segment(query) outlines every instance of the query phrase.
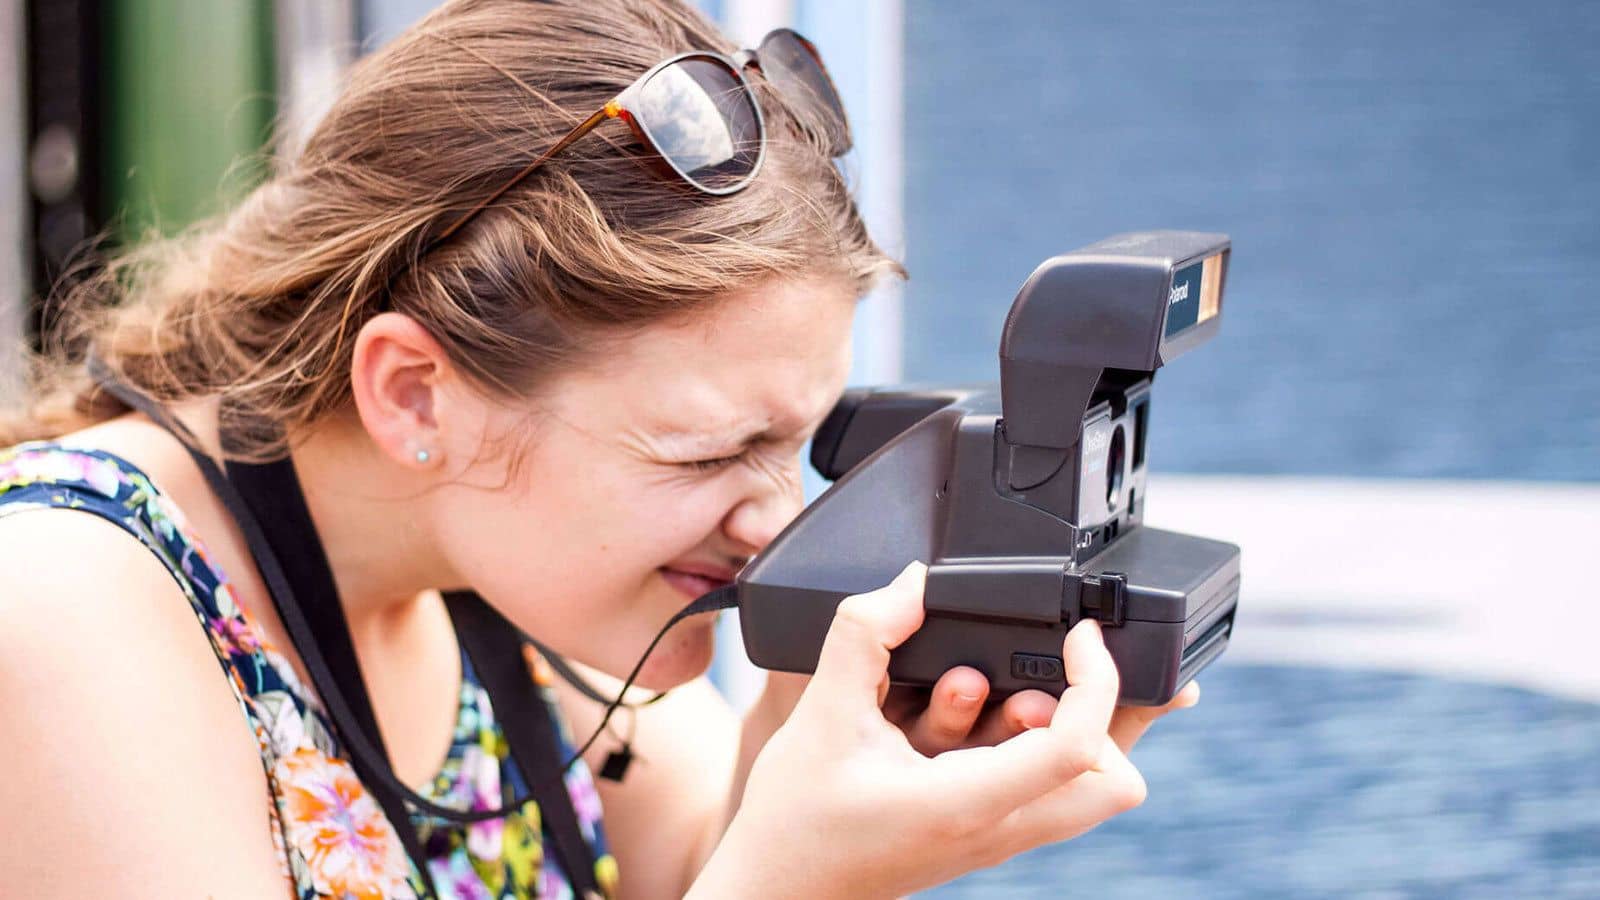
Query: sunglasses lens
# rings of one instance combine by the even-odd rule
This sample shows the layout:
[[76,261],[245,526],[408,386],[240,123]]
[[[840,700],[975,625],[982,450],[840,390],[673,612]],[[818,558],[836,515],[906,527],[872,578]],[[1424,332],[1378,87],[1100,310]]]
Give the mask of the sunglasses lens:
[[787,29],[779,29],[768,35],[757,50],[761,72],[789,101],[815,112],[836,157],[850,150],[852,142],[842,101],[814,49],[797,34]]
[[690,57],[665,67],[640,86],[639,99],[631,113],[653,141],[657,150],[677,171],[701,189],[720,194],[736,190],[749,180],[759,162],[762,146],[761,124],[751,96],[738,76],[724,64],[710,58]]

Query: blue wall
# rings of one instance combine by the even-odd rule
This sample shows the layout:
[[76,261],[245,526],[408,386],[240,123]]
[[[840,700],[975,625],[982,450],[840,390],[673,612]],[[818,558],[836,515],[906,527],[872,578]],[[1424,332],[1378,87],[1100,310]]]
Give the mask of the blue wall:
[[1222,337],[1161,373],[1155,399],[1152,465],[1182,471],[1600,479],[1600,135],[1600,4],[1350,0],[1219,0],[1207,4],[1011,2],[982,4],[921,0],[907,5],[907,368],[914,380],[992,380],[1000,323],[1016,288],[1039,260],[1117,231],[1157,227],[1227,231],[1236,243]]

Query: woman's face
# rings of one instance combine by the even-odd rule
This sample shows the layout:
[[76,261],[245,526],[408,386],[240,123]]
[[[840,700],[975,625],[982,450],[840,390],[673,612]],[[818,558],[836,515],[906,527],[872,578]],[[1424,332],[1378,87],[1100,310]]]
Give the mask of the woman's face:
[[[454,487],[440,492],[436,529],[455,569],[491,603],[538,639],[568,656],[619,676],[627,672],[668,617],[700,595],[732,580],[744,561],[761,550],[802,508],[799,451],[835,403],[847,377],[855,292],[834,280],[778,281],[727,298],[679,323],[656,326],[616,343],[541,394],[526,454],[506,490]],[[662,641],[638,679],[641,685],[664,690],[704,672],[712,656],[713,618],[706,616],[681,623]],[[528,430],[527,410],[505,410],[490,428],[511,435]]]

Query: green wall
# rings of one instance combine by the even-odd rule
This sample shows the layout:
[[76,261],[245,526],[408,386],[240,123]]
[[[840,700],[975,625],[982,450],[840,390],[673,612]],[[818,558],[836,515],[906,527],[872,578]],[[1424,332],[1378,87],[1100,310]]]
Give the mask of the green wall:
[[224,208],[265,174],[264,154],[275,109],[273,6],[270,0],[114,0],[105,6],[102,77],[105,218],[116,237],[127,241],[154,228],[166,234]]

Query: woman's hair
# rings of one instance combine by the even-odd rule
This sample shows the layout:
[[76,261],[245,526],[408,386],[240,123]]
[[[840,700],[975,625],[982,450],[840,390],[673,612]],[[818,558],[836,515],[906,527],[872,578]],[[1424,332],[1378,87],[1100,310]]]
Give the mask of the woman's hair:
[[[164,404],[208,397],[239,422],[272,422],[290,436],[351,402],[349,371],[355,334],[367,319],[388,308],[411,316],[438,340],[456,366],[491,394],[511,398],[530,396],[551,373],[582,365],[609,337],[672,318],[770,278],[820,276],[845,279],[863,293],[880,274],[902,271],[873,244],[815,123],[750,75],[767,120],[766,161],[745,190],[722,198],[700,194],[645,167],[643,151],[623,124],[611,121],[555,158],[434,250],[421,254],[426,243],[651,66],[681,51],[734,49],[713,26],[678,0],[459,0],[446,5],[355,66],[341,95],[300,150],[231,212],[176,237],[134,246],[58,294],[51,305],[58,319],[33,367],[30,407],[0,422],[0,444],[50,437],[118,415],[127,408],[89,380],[82,360],[88,348],[124,380]],[[287,450],[283,439],[257,428],[229,453],[244,459],[269,459]]]

